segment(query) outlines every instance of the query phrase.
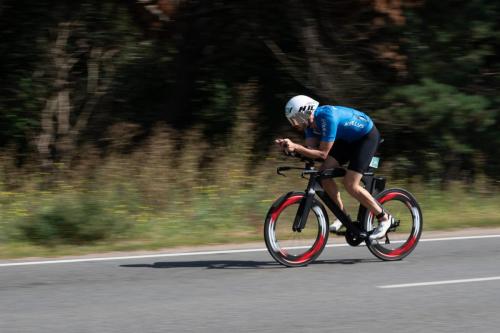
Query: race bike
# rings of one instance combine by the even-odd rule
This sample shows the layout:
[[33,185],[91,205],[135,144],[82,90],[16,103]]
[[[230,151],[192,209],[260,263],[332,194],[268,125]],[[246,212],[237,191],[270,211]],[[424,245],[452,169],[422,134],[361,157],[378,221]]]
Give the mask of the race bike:
[[329,233],[329,219],[325,204],[345,227],[344,235],[347,243],[352,246],[357,246],[364,242],[371,253],[382,260],[389,261],[400,260],[407,256],[416,248],[422,232],[423,222],[422,212],[418,203],[412,194],[404,189],[396,188],[385,189],[386,182],[385,178],[375,176],[374,171],[378,166],[379,158],[375,156],[371,162],[369,170],[363,174],[362,181],[365,187],[386,211],[394,217],[394,222],[383,239],[370,241],[369,236],[376,226],[374,215],[360,204],[358,211],[357,219],[353,221],[349,216],[341,210],[322,188],[321,179],[343,177],[347,171],[343,168],[334,168],[321,171],[314,167],[315,161],[299,156],[294,156],[305,162],[305,166],[301,168],[286,166],[277,167],[277,174],[284,176],[284,171],[299,170],[303,178],[308,178],[308,183],[304,192],[289,192],[283,195],[272,204],[265,219],[264,232],[265,243],[270,254],[279,263],[289,267],[304,266],[312,262],[320,255],[328,241]]

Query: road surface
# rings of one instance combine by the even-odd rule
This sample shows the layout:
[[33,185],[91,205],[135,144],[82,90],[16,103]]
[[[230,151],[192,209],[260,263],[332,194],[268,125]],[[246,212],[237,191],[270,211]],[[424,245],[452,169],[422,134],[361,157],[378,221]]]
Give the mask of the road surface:
[[434,238],[423,235],[424,240],[410,256],[400,262],[383,262],[373,257],[365,247],[347,247],[339,237],[332,237],[327,248],[315,263],[303,268],[286,268],[274,263],[262,244],[251,250],[225,251],[199,253],[135,256],[123,257],[41,262],[0,262],[0,333],[134,332],[383,332],[500,332],[500,236],[473,238]]

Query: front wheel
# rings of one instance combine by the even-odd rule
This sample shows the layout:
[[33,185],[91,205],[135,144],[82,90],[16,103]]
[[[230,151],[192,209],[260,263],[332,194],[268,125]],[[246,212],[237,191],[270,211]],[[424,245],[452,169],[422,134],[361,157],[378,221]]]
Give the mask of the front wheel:
[[304,266],[313,261],[318,257],[324,248],[327,242],[329,234],[329,228],[328,217],[324,208],[318,201],[314,200],[305,228],[301,232],[293,231],[292,229],[294,221],[299,205],[305,194],[301,192],[295,192],[286,195],[276,201],[268,212],[265,222],[264,229],[264,237],[267,248],[274,259],[283,265],[291,267]]
[[[384,238],[372,242],[368,241],[366,243],[369,250],[377,257],[383,260],[390,261],[403,259],[413,251],[419,240],[422,232],[423,224],[423,219],[421,210],[418,203],[411,193],[404,189],[388,189],[378,194],[375,198],[383,207],[387,211],[394,217],[395,221]],[[375,228],[374,221],[374,215],[370,213],[365,222],[365,230],[369,231]]]

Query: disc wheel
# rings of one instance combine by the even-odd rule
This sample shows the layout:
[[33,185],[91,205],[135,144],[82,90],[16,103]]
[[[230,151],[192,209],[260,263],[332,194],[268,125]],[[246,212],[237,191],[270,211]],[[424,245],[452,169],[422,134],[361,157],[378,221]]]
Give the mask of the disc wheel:
[[[366,241],[368,249],[377,257],[386,261],[400,260],[410,254],[415,248],[421,236],[423,225],[423,219],[421,210],[418,203],[411,193],[402,189],[388,189],[377,195],[376,198],[386,211],[394,217],[395,221],[384,238],[374,241]],[[370,231],[376,227],[373,214],[369,214],[365,222],[365,230]]]
[[329,236],[328,219],[325,209],[318,201],[314,201],[305,227],[301,232],[292,230],[294,221],[300,202],[304,196],[304,193],[295,193],[283,199],[279,199],[272,207],[267,215],[264,227],[264,233],[266,245],[271,255],[277,262],[290,267],[304,266],[315,260],[319,256],[326,244]]

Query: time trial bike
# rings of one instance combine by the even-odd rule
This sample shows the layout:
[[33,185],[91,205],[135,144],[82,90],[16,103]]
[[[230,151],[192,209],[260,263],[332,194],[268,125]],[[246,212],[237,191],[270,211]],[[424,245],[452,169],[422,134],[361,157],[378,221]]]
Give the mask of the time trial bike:
[[374,215],[363,206],[359,206],[357,217],[354,221],[335,204],[321,186],[321,179],[343,177],[347,171],[343,168],[338,168],[319,170],[314,167],[314,161],[300,156],[295,156],[305,162],[305,166],[301,168],[286,166],[277,167],[277,173],[284,176],[283,171],[300,170],[302,177],[308,178],[308,183],[304,192],[289,192],[283,195],[274,202],[267,213],[264,226],[264,237],[268,251],[277,262],[290,267],[307,265],[316,259],[320,255],[328,241],[329,233],[329,218],[323,202],[345,227],[344,237],[350,246],[357,246],[364,242],[373,255],[385,261],[400,260],[409,255],[416,247],[421,235],[423,226],[423,219],[420,207],[414,196],[409,192],[400,188],[385,189],[386,182],[385,178],[376,176],[373,171],[378,167],[379,157],[374,157],[368,171],[363,174],[362,181],[366,189],[370,192],[383,208],[393,216],[395,220],[384,238],[373,241],[369,241],[369,236],[376,226]]

